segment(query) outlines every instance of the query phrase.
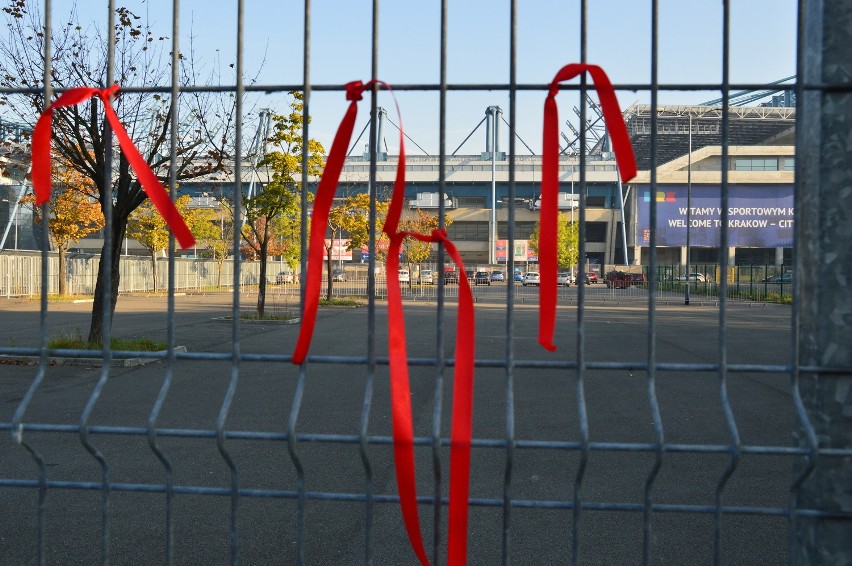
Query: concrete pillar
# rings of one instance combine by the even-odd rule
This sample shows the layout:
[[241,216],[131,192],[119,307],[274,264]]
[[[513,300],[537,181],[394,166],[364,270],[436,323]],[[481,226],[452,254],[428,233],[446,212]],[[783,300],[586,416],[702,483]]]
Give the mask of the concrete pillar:
[[689,266],[687,266],[687,247],[685,246],[681,246],[680,251],[680,264],[688,273],[689,269]]
[[634,253],[633,264],[636,265],[642,265],[642,250],[643,248],[639,246],[636,246],[632,249],[634,249]]
[[736,247],[729,247],[727,251],[728,255],[728,267],[731,268],[736,266]]
[[778,267],[782,267],[784,260],[784,247],[775,247],[775,265]]
[[[800,91],[797,103],[796,229],[797,247],[795,255],[797,296],[795,306],[799,324],[798,365],[841,369],[833,372],[818,369],[809,373],[801,373],[799,390],[819,447],[849,449],[852,444],[852,281],[852,200],[852,166],[849,161],[849,133],[852,128],[852,94],[848,89],[852,66],[852,0],[818,0],[804,4],[804,58],[800,61],[799,79],[808,84],[847,85],[847,90]],[[848,518],[796,517],[792,561],[804,564],[852,564],[852,521]],[[852,514],[852,457],[841,458],[823,454],[815,460],[815,466],[796,494],[796,508]],[[802,426],[798,436],[801,445],[810,446],[807,427]],[[796,461],[798,474],[808,470],[806,459]]]

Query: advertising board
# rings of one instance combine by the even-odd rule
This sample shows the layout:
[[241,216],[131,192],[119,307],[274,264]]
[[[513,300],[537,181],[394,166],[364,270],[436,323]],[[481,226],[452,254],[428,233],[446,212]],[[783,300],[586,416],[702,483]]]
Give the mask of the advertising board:
[[[728,208],[728,245],[732,247],[793,247],[794,210],[793,185],[731,185],[729,189]],[[637,230],[637,246],[648,247],[651,242],[650,207],[652,200],[656,201],[656,246],[685,246],[687,237],[687,185],[665,185],[659,187],[653,196],[649,186],[640,186],[638,191]],[[689,218],[690,245],[698,247],[718,247],[720,243],[722,220],[721,190],[719,185],[692,185]]]

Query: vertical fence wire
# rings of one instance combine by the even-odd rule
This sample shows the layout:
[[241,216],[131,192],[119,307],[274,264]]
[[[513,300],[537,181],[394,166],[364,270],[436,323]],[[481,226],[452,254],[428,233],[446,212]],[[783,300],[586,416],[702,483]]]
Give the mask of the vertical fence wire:
[[[579,461],[575,472],[572,517],[572,564],[579,564],[580,540],[580,526],[582,507],[582,498],[581,491],[589,456],[589,430],[585,391],[585,370],[586,352],[585,335],[586,331],[585,320],[586,287],[584,274],[586,262],[581,259],[579,274],[581,282],[578,289],[577,310],[577,324],[575,384],[576,405],[579,431]],[[580,175],[579,184],[580,190],[579,225],[579,258],[586,258],[586,232],[587,194],[588,190],[586,173],[587,93],[588,88],[586,74],[580,74],[579,129],[580,152],[579,161]],[[588,0],[580,0],[580,62],[586,65],[588,54],[587,50],[588,38]]]
[[[657,396],[656,377],[656,328],[656,302],[655,298],[657,273],[656,266],[656,199],[651,199],[650,206],[651,244],[648,295],[648,309],[647,368],[646,390],[654,429],[655,451],[655,460],[645,482],[643,504],[643,564],[647,566],[651,563],[652,553],[652,519],[653,491],[656,480],[663,463],[665,437],[663,423]],[[656,149],[658,140],[657,123],[657,108],[659,85],[658,69],[659,55],[659,5],[658,0],[651,1],[651,141],[650,188],[651,194],[656,194]]]
[[[24,425],[23,421],[30,403],[44,380],[48,363],[47,319],[48,307],[49,268],[48,245],[42,245],[40,252],[41,276],[40,280],[39,345],[39,360],[36,375],[15,410],[10,421],[10,430],[13,442],[23,447],[30,455],[38,470],[38,496],[36,530],[36,553],[37,563],[41,566],[46,565],[45,546],[45,537],[47,486],[47,477],[45,460],[41,453],[24,438]],[[44,44],[45,64],[43,78],[43,92],[44,98],[42,110],[47,109],[53,96],[52,75],[52,9],[51,0],[44,0]],[[48,222],[42,222],[41,228],[42,242],[48,242],[49,235]],[[49,203],[41,204],[41,218],[48,218]],[[7,267],[12,264],[8,261]]]
[[[232,333],[230,379],[216,421],[216,446],[230,473],[230,561],[232,565],[238,564],[240,551],[238,526],[239,492],[239,472],[226,444],[225,428],[240,376],[240,341],[239,337],[240,323],[240,261],[234,261],[234,271],[232,305]],[[234,161],[233,222],[234,230],[232,246],[236,253],[240,248],[240,236],[242,224],[242,139],[244,83],[243,78],[244,1],[237,0],[236,29],[236,67]]]
[[507,282],[506,293],[504,394],[505,432],[505,463],[503,485],[503,501],[502,564],[506,566],[510,565],[511,547],[512,509],[513,490],[512,486],[515,450],[514,362],[514,284],[512,280],[514,272],[513,261],[514,253],[508,250],[514,250],[515,228],[515,177],[517,84],[517,0],[510,1],[509,101],[509,160],[508,195],[509,203],[507,221]]
[[727,299],[729,252],[728,244],[729,240],[728,220],[729,216],[729,184],[728,169],[729,165],[730,105],[730,0],[725,0],[723,4],[722,63],[722,116],[721,139],[722,143],[721,164],[721,202],[720,267],[721,272],[718,329],[718,343],[719,365],[718,382],[719,394],[731,443],[729,447],[730,461],[718,480],[715,497],[714,530],[714,559],[716,564],[722,564],[722,546],[723,492],[728,482],[738,466],[740,457],[740,440],[738,430],[728,394],[727,383],[728,372],[727,323]]
[[[441,509],[443,479],[441,465],[441,455],[442,445],[441,424],[443,405],[444,371],[445,367],[444,332],[443,326],[445,309],[445,250],[443,242],[438,242],[437,267],[434,276],[438,277],[436,304],[437,323],[435,330],[435,370],[431,427],[431,449],[433,484],[433,511],[432,515],[433,535],[433,560],[437,560],[440,543]],[[441,0],[440,9],[439,116],[438,132],[439,160],[438,185],[439,189],[438,208],[438,227],[443,230],[446,226],[446,209],[445,205],[446,185],[447,85],[447,70],[448,0]]]
[[[106,458],[101,451],[89,441],[89,419],[109,378],[112,355],[111,343],[112,323],[112,305],[115,293],[111,283],[104,286],[102,309],[102,365],[99,378],[81,414],[79,438],[82,445],[98,463],[101,469],[101,560],[104,565],[109,564],[110,552],[110,495],[111,489],[110,468]],[[112,169],[113,155],[112,130],[108,121],[104,118],[102,139],[105,151],[104,184],[106,194],[101,195],[105,220],[104,229],[104,254],[102,267],[106,281],[111,281],[114,275],[113,262],[115,252],[113,248],[114,236],[114,204],[112,200]],[[108,31],[106,85],[114,84],[114,72],[116,41],[115,36],[115,7],[114,0],[108,2]],[[111,97],[105,104],[112,104]]]
[[[166,366],[161,387],[153,404],[147,423],[149,448],[162,465],[165,478],[165,563],[169,565],[174,564],[174,528],[173,513],[174,491],[174,475],[171,459],[159,445],[156,430],[158,419],[173,382],[175,360],[175,235],[169,232],[167,327],[167,351]],[[180,50],[179,36],[180,32],[180,0],[173,0],[172,11],[171,84],[171,101],[172,111],[170,116],[169,177],[170,196],[174,201],[177,197],[177,149],[180,112],[179,54]]]

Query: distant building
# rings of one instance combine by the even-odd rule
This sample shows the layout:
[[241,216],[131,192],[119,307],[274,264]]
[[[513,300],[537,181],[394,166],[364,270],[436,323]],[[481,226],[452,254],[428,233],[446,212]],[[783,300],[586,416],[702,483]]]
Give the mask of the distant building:
[[[568,144],[560,157],[560,209],[579,220],[579,203],[585,202],[586,265],[599,273],[609,265],[648,264],[651,241],[650,202],[657,203],[657,263],[676,264],[686,262],[687,216],[689,221],[689,253],[692,263],[718,263],[723,252],[732,264],[789,264],[792,249],[795,109],[787,107],[730,107],[727,127],[729,208],[733,210],[727,250],[720,249],[720,211],[723,124],[720,106],[659,106],[656,111],[656,145],[651,147],[652,119],[650,106],[634,104],[623,113],[639,166],[638,177],[620,188],[616,165],[605,134],[598,134],[585,160],[586,194],[580,195],[580,159]],[[451,222],[447,231],[468,264],[506,263],[510,253],[517,264],[537,263],[537,256],[527,243],[538,219],[541,176],[541,156],[517,154],[511,164],[506,153],[486,144],[486,151],[476,155],[453,155],[444,157],[444,185],[440,184],[439,156],[406,156],[406,194],[408,211],[418,208],[437,213],[441,201]],[[370,175],[369,155],[356,155],[346,159],[337,193],[338,198],[367,191]],[[233,179],[182,181],[178,192],[192,195],[195,206],[216,206],[216,197],[233,193]],[[397,156],[381,153],[375,168],[378,194],[389,198],[396,172]],[[74,248],[79,251],[99,252],[100,242],[95,234]],[[243,187],[262,191],[262,184],[253,180],[249,165],[244,165]],[[513,198],[515,206],[514,223],[515,246],[509,250],[509,204]],[[514,194],[510,195],[509,168],[514,165]],[[655,190],[651,191],[651,165],[656,165]],[[351,261],[361,261],[361,252],[353,251]],[[692,197],[692,208],[686,213],[688,197]],[[137,246],[130,242],[127,249],[132,253]]]

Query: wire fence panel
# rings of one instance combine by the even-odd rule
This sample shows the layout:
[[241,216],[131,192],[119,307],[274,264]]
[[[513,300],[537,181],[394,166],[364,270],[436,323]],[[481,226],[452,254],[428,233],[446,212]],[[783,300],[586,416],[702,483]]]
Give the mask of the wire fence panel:
[[[126,255],[113,264],[112,207],[107,209],[105,257],[69,254],[64,275],[71,295],[94,295],[100,266],[121,283],[90,303],[47,300],[59,290],[59,260],[55,253],[1,253],[0,404],[0,564],[416,564],[400,509],[388,344],[403,328],[388,328],[387,277],[376,257],[380,234],[370,233],[367,262],[324,275],[319,293],[334,300],[320,306],[309,357],[301,366],[292,363],[304,302],[310,196],[316,181],[305,172],[301,176],[301,267],[293,271],[282,261],[269,262],[263,287],[259,262],[177,257],[173,238],[168,257],[153,259]],[[588,265],[557,292],[555,353],[539,346],[540,286],[515,279],[515,260],[506,257],[503,281],[472,278],[476,348],[467,547],[469,564],[755,564],[849,562],[850,540],[848,410],[849,342],[817,343],[813,312],[842,328],[848,311],[833,310],[840,301],[808,302],[836,291],[838,281],[800,277],[829,256],[802,253],[797,235],[795,267],[737,265],[723,252],[718,263],[669,262],[652,229],[643,265],[603,266],[597,282],[583,282]],[[419,526],[431,564],[456,563],[448,556],[452,409],[459,282],[439,275],[447,255],[439,245],[432,283],[403,282]],[[130,93],[170,98],[210,92],[235,101],[235,115],[243,118],[246,93],[301,94],[305,119],[316,96],[337,96],[343,114],[345,82],[356,79],[311,58],[312,21],[320,7],[305,1],[290,55],[303,63],[304,79],[296,85],[246,83],[245,14],[255,3],[236,0],[223,9],[222,21],[235,30],[235,85],[180,84],[177,72],[187,18],[172,18],[171,79]],[[441,29],[439,82],[392,85],[398,91],[436,95],[439,150],[438,192],[445,194],[451,171],[445,171],[448,94],[496,91],[508,99],[508,250],[516,240],[515,209],[530,205],[516,198],[517,106],[545,99],[548,76],[533,84],[519,84],[517,27],[522,18],[542,18],[536,9],[514,0],[502,7],[510,12],[506,83],[449,82],[448,26],[456,23],[446,3],[433,7]],[[649,93],[653,110],[662,91],[712,90],[721,94],[720,155],[720,250],[729,249],[728,219],[730,131],[730,34],[732,1],[721,3],[722,79],[717,85],[663,85],[658,79],[660,5],[648,0],[650,40],[650,82],[616,88]],[[596,176],[586,174],[586,145],[599,138],[586,116],[593,91],[584,79],[566,88],[578,96],[578,213],[580,258],[587,252],[586,210]],[[242,119],[225,136],[241,157],[233,160],[232,226],[243,226],[258,152]],[[365,93],[371,106],[367,149],[371,221],[380,195],[379,88]],[[798,95],[848,96],[849,82],[825,83],[801,72],[805,53],[805,22],[800,21]],[[655,194],[664,134],[653,111],[647,129],[648,185]],[[388,9],[372,2],[372,37],[359,37],[352,46],[371,56],[373,79],[381,78],[378,22]],[[53,344],[57,334],[95,332],[99,319],[103,336],[91,349]],[[588,2],[580,1],[575,15],[582,61],[593,34],[587,28]],[[808,235],[816,241],[836,241],[838,223],[827,223]],[[806,166],[821,151],[813,144],[798,145],[796,167]],[[7,89],[7,94],[38,93],[52,101],[54,85],[48,69],[45,90]],[[121,346],[110,339],[150,339],[155,347]],[[822,7],[800,0],[799,18],[814,17]],[[109,172],[118,158],[108,143],[102,152]],[[440,227],[448,223],[446,199],[437,199]],[[111,85],[116,52],[104,53]],[[48,43],[58,27],[47,18],[43,30]],[[177,140],[156,155],[178,157]],[[166,183],[175,190],[178,172],[173,164]],[[175,114],[165,131],[184,131]],[[648,202],[651,225],[657,221],[657,202]],[[310,77],[322,72],[332,83],[314,84]],[[811,216],[818,200],[798,212]],[[234,232],[232,250],[244,243]],[[835,112],[851,106],[826,104]],[[838,294],[848,303],[848,285]]]

